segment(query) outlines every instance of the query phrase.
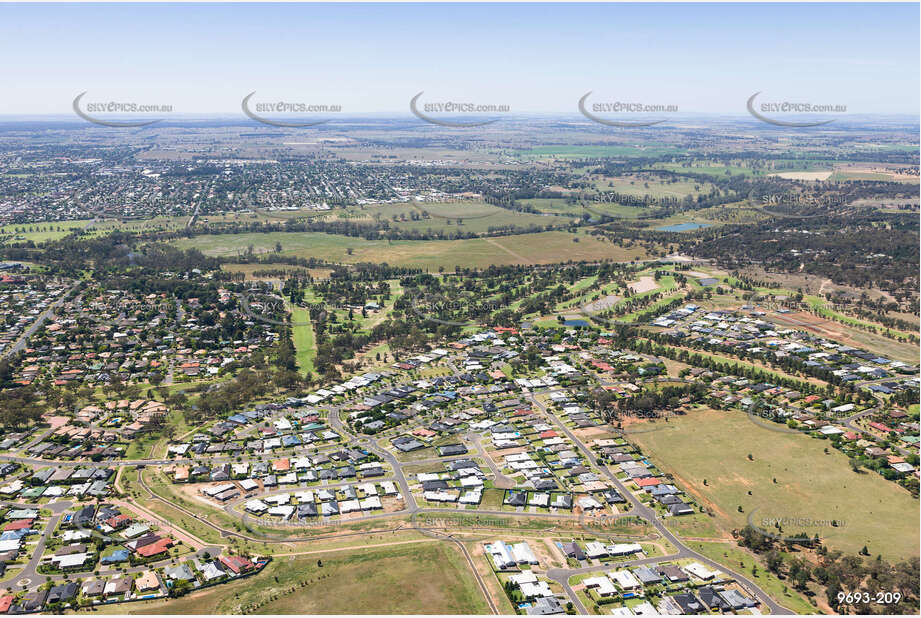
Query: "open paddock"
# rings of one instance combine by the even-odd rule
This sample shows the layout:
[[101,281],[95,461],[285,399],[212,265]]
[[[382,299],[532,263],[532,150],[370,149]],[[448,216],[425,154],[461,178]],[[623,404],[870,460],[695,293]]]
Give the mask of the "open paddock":
[[[670,424],[675,430],[635,434],[632,439],[698,501],[713,511],[717,524],[725,530],[744,527],[751,515],[759,525],[767,518],[795,518],[817,522],[836,521],[838,525],[818,525],[805,529],[789,526],[778,534],[793,535],[804,531],[811,535],[817,534],[830,547],[856,555],[865,544],[872,555],[880,554],[888,560],[902,560],[918,554],[917,502],[907,491],[872,472],[854,473],[848,464],[846,456],[831,447],[829,442],[804,435],[777,432],[755,425],[742,411],[719,411],[703,409],[671,420]],[[778,533],[771,525],[765,525],[770,532]]]
[[460,240],[409,241],[367,240],[361,238],[315,232],[302,233],[284,232],[206,235],[176,240],[173,245],[183,249],[196,248],[210,256],[225,257],[246,254],[251,246],[254,254],[274,253],[277,242],[283,247],[280,255],[308,258],[313,257],[343,263],[374,262],[402,266],[412,266],[433,270],[441,268],[452,269],[457,266],[486,268],[491,265],[520,264],[549,264],[570,261],[594,261],[606,259],[616,261],[628,261],[648,258],[645,248],[638,246],[624,247],[581,233],[575,234],[557,231]]

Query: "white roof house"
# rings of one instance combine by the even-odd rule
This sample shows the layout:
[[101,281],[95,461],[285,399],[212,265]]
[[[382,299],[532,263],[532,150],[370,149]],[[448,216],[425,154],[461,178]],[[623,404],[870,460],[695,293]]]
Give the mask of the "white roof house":
[[11,539],[7,540],[0,540],[0,552],[4,553],[10,551],[19,550],[21,546],[21,539]]
[[280,517],[285,520],[289,519],[294,512],[296,507],[292,505],[280,505],[272,507],[267,511],[269,515]]
[[659,613],[652,604],[647,601],[645,601],[637,605],[632,608],[635,615],[641,616],[646,615],[659,615]]
[[260,513],[265,512],[270,507],[262,501],[258,499],[254,499],[246,502],[244,506],[245,510],[256,513]]
[[489,554],[498,570],[504,570],[517,564],[513,557],[509,547],[503,541],[497,541],[484,546],[485,550]]
[[608,577],[612,579],[622,590],[629,591],[642,588],[642,583],[630,571],[623,569],[609,573],[608,572]]
[[585,553],[588,558],[593,559],[608,556],[607,548],[601,542],[587,542],[585,545]]
[[398,491],[395,485],[392,481],[384,481],[380,484],[383,495],[392,495],[398,493]]
[[642,546],[636,543],[631,543],[627,544],[615,544],[607,546],[607,550],[610,555],[615,556],[629,555],[635,553],[642,553],[643,549]]
[[89,553],[76,553],[63,556],[53,556],[50,561],[61,569],[64,569],[83,566],[89,559],[90,555]]
[[344,514],[361,510],[361,505],[358,499],[351,500],[345,500],[339,503],[340,513]]
[[587,578],[582,582],[587,588],[594,589],[599,596],[612,596],[617,594],[617,590],[609,578],[602,576],[595,576],[597,577]]
[[719,571],[712,570],[704,565],[694,561],[693,563],[682,566],[683,570],[700,579],[705,580],[711,579],[720,575]]
[[553,593],[546,581],[539,581],[537,582],[530,582],[522,583],[519,587],[523,596],[528,599],[543,597],[549,597],[553,596]]
[[208,581],[219,578],[226,574],[213,562],[208,562],[202,566],[200,570],[205,580]]
[[519,586],[525,583],[536,583],[538,580],[536,574],[530,570],[526,570],[515,574],[510,576],[509,579],[512,583]]
[[458,501],[462,504],[479,504],[482,499],[482,491],[479,487],[475,489],[467,490],[461,496]]
[[520,542],[511,546],[513,558],[515,559],[518,564],[530,564],[535,565],[540,564],[527,542]]

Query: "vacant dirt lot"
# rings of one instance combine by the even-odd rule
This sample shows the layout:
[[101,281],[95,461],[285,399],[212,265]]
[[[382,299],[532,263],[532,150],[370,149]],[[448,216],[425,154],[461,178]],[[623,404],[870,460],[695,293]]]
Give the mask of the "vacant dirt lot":
[[633,282],[627,285],[633,293],[638,294],[654,290],[659,287],[658,284],[652,276],[643,276],[637,282]]

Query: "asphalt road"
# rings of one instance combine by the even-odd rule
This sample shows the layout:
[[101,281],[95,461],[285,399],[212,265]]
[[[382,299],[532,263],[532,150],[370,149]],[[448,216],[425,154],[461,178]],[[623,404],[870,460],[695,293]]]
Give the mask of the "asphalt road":
[[[390,466],[394,474],[383,480],[395,480],[399,485],[406,506],[402,511],[365,515],[348,521],[353,522],[410,515],[410,523],[393,529],[413,529],[425,535],[452,543],[462,551],[494,614],[498,611],[463,542],[452,535],[416,524],[416,516],[428,514],[458,514],[529,517],[552,520],[577,519],[577,515],[560,515],[552,513],[512,513],[500,510],[480,509],[469,511],[453,508],[425,508],[418,505],[403,471],[403,464],[394,455],[378,446],[372,438],[354,435],[339,418],[343,405],[326,407],[328,425],[343,437],[343,442],[366,449],[379,457]],[[775,615],[793,613],[777,603],[748,578],[688,548],[658,519],[655,511],[638,500],[605,465],[595,464],[596,455],[532,394],[525,395],[546,417],[556,425],[611,482],[631,504],[631,510],[614,517],[638,517],[647,521],[679,551],[675,554],[664,557],[647,558],[620,564],[640,564],[690,558],[723,572],[735,579]],[[153,500],[158,500],[216,530],[223,538],[234,537],[258,543],[285,543],[314,541],[324,537],[315,535],[302,538],[281,535],[277,537],[255,536],[224,528],[181,506],[163,499],[150,490],[139,469],[138,484]],[[0,460],[36,465],[93,466],[97,467],[162,465],[200,463],[202,459],[143,459],[102,462],[56,462],[36,458],[0,456]],[[0,583],[1,588],[28,577],[34,583],[45,576],[37,574],[35,570],[43,552],[48,535],[55,529],[63,511],[71,507],[70,502],[56,502],[47,507],[59,509],[49,520],[30,561],[23,570],[10,580]],[[572,575],[603,569],[599,567],[584,567],[577,569],[550,569],[547,576],[560,584],[581,614],[587,612],[567,582]],[[381,533],[377,530],[372,532],[337,533],[332,535],[338,538]],[[486,457],[478,438],[472,438],[477,456]],[[206,460],[212,463],[232,461],[234,457],[217,457]],[[232,508],[246,498],[224,506],[226,512],[239,516]],[[496,479],[505,478],[493,463],[490,468]],[[222,548],[215,546],[202,549],[216,556]],[[438,458],[431,461],[443,462],[453,458]],[[343,485],[339,483],[328,487]]]
[[[793,614],[791,611],[777,603],[754,583],[746,577],[730,570],[726,567],[690,549],[669,531],[662,521],[658,519],[655,511],[637,499],[632,492],[622,484],[606,465],[595,464],[633,506],[629,515],[640,517],[654,526],[659,533],[678,549],[678,553],[673,555],[670,559],[692,558],[715,569],[730,575],[757,597],[774,614]],[[569,429],[563,422],[546,408],[533,394],[529,399],[536,406],[562,430],[592,463],[597,460],[597,456],[577,437]],[[569,594],[574,603],[578,600],[574,594]],[[560,575],[567,570],[559,570]]]
[[0,357],[10,356],[23,350],[29,339],[57,308],[61,306],[70,296],[76,288],[78,284],[74,284],[36,318],[27,328],[16,342],[2,353]]

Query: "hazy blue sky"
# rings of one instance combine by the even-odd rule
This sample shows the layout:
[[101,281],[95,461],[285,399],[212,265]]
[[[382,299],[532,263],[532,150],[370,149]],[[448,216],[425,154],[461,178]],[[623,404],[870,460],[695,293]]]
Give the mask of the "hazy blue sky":
[[417,91],[426,91],[425,99],[507,104],[516,112],[575,112],[578,98],[591,89],[594,99],[678,105],[681,111],[745,114],[745,99],[759,89],[765,98],[848,105],[849,113],[919,113],[919,4],[777,4],[332,4],[128,4],[0,5],[0,81],[6,94],[0,99],[0,114],[69,114],[72,98],[86,90],[90,99],[172,104],[178,113],[239,113],[241,97],[254,90],[260,99],[340,104],[345,112],[408,112],[408,101]]

